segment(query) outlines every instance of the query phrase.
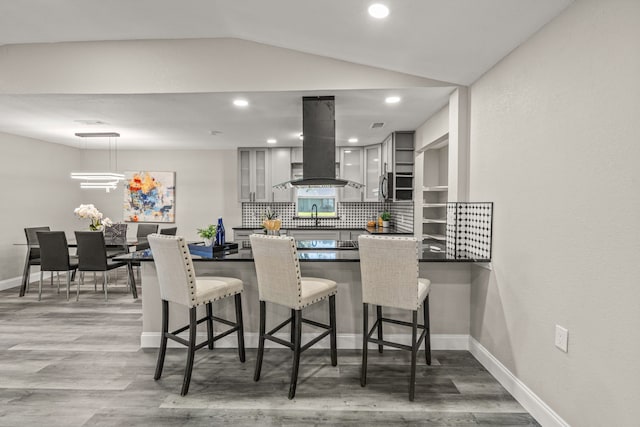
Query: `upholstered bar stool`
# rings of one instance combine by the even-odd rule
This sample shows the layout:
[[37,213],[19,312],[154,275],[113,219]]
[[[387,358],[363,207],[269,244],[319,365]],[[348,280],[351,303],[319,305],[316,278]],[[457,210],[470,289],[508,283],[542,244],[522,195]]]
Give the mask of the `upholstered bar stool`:
[[[301,276],[295,238],[285,236],[269,236],[253,234],[250,238],[257,276],[260,305],[260,322],[259,345],[254,380],[258,381],[260,377],[265,340],[270,340],[293,350],[293,364],[288,398],[293,400],[296,390],[300,354],[328,335],[330,336],[331,358],[332,367],[337,365],[335,313],[335,296],[337,292],[336,282],[326,279]],[[270,331],[266,333],[266,302],[277,304],[287,307],[291,310],[291,316]],[[329,299],[329,325],[302,318],[302,309],[327,298]],[[302,322],[327,330],[303,346],[301,342]],[[290,323],[291,342],[278,338],[273,334]]]
[[[414,237],[391,237],[363,235],[358,237],[360,258],[363,306],[363,341],[361,383],[362,388],[366,385],[367,367],[367,354],[369,342],[378,344],[378,349],[381,354],[385,345],[411,352],[411,374],[409,392],[409,400],[414,401],[417,353],[423,340],[425,345],[426,364],[431,365],[429,313],[429,298],[430,281],[419,277],[419,265],[418,261],[419,243]],[[411,346],[383,340],[383,326],[384,322],[411,327]],[[412,311],[412,323],[383,317],[382,306],[408,310]],[[376,305],[377,318],[372,328],[368,330],[368,304]],[[418,324],[418,310],[421,305],[423,309],[424,323]],[[416,336],[419,328],[421,330],[420,337]],[[377,338],[371,337],[377,330]]]
[[[238,348],[240,361],[245,362],[245,355],[241,301],[241,294],[243,290],[243,283],[240,279],[214,276],[196,277],[190,253],[183,237],[166,235],[150,234],[148,238],[157,272],[162,304],[162,336],[154,379],[158,380],[162,374],[168,338],[188,347],[187,361],[181,393],[182,397],[188,392],[192,371],[195,351],[207,345],[209,349],[213,349],[214,341],[237,331]],[[168,331],[169,319],[169,301],[188,307],[190,320],[189,324],[172,332]],[[231,296],[235,297],[236,322],[213,316],[212,302]],[[206,321],[208,337],[206,341],[196,345],[197,324]],[[231,328],[215,336],[213,332],[213,320],[231,326]],[[206,316],[200,319],[196,317],[196,308],[200,305],[206,305]],[[190,339],[186,340],[176,335],[188,329]]]

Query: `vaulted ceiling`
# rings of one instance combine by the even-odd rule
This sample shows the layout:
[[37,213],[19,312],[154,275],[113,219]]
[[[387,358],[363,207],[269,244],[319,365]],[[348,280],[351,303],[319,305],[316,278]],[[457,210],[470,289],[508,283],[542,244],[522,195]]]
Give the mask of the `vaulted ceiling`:
[[[385,20],[377,20],[368,15],[367,8],[374,1],[354,0],[136,0],[19,0],[2,0],[0,4],[0,45],[88,41],[213,38],[237,38],[374,67],[462,85],[469,85],[568,6],[572,0],[385,0],[391,13]],[[238,119],[236,109],[217,107],[228,104],[230,95],[215,94],[95,95],[63,94],[42,96],[5,93],[0,96],[0,131],[73,145],[78,143],[56,133],[56,123],[85,119],[101,120],[116,128],[130,125],[131,148],[140,148],[146,144],[141,135],[152,135],[161,147],[203,148],[262,144],[269,136],[285,141],[285,136],[299,128],[300,111],[294,102],[307,91],[291,93],[265,93],[255,96],[265,105]],[[344,109],[353,113],[340,117],[341,105],[337,97],[336,112],[339,137],[348,137],[369,122],[382,121],[390,125],[384,132],[417,126],[445,103],[451,89],[441,88],[401,90],[407,103],[392,109],[379,102],[389,91],[371,90],[343,91]],[[202,135],[204,129],[221,131],[217,143],[212,144],[210,135]],[[378,139],[379,135],[371,133],[363,140]]]

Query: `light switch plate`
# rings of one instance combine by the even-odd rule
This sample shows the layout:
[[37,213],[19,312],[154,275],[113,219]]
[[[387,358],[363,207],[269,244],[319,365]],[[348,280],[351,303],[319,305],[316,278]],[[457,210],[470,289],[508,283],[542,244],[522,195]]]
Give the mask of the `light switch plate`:
[[556,325],[555,339],[555,343],[556,347],[565,352],[568,352],[568,330],[560,325]]

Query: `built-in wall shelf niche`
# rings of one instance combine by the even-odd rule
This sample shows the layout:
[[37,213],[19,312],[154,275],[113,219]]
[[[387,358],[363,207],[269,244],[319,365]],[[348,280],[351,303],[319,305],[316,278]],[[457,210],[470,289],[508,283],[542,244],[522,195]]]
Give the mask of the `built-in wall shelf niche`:
[[438,247],[442,250],[445,251],[447,214],[448,190],[448,136],[430,145],[425,149],[423,159],[424,163],[423,171],[422,194],[422,234],[423,246]]

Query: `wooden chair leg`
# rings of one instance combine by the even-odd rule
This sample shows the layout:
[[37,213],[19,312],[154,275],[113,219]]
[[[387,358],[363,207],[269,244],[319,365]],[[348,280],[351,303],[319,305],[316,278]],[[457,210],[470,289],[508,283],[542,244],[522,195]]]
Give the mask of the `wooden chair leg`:
[[418,352],[417,343],[417,310],[413,310],[412,313],[413,320],[412,321],[412,335],[411,358],[411,372],[409,392],[409,400],[414,402],[415,388],[416,366],[417,350]]
[[295,311],[296,310],[292,309],[290,311],[290,341],[293,345],[293,343],[295,339],[295,330],[294,326],[295,315]]
[[239,358],[242,363],[244,363],[246,359],[244,341],[243,323],[242,310],[242,305],[241,294],[237,293],[235,296],[236,324],[237,322],[238,328],[237,334],[238,346]]
[[167,345],[167,338],[169,319],[169,306],[168,301],[162,299],[162,321],[161,340],[158,355],[155,373],[154,376],[154,380],[160,379],[162,373],[166,351]]
[[259,341],[255,372],[254,375],[254,381],[258,381],[260,377],[264,351],[265,334],[266,326],[266,306],[265,301],[260,301],[260,314],[259,337]]
[[84,272],[80,272],[80,277],[77,282],[76,299],[76,301],[79,301],[79,297],[81,281],[83,285],[84,283]]
[[366,384],[367,368],[367,359],[368,341],[367,337],[368,333],[368,304],[363,302],[363,340],[362,357],[361,374],[360,383],[363,388]]
[[213,316],[212,303],[210,302],[206,304],[207,321],[206,319],[208,342],[208,349],[211,350],[214,348],[213,331]]
[[[378,305],[376,307],[376,312],[378,324],[377,332],[378,340],[382,341],[383,339],[383,335],[382,314],[382,306]],[[378,348],[379,353],[383,353],[383,345],[379,343]]]
[[188,393],[191,377],[193,366],[195,351],[196,342],[197,324],[196,307],[190,308],[189,342],[188,350],[187,361],[181,395],[184,396]]
[[301,348],[301,342],[302,310],[296,310],[295,317],[295,336],[293,352],[293,362],[290,387],[288,398],[292,400],[295,396],[299,367]]
[[331,329],[330,338],[331,358],[331,362],[332,366],[337,366],[337,343],[336,320],[335,295],[329,296],[329,309],[330,313],[329,320],[329,325]]
[[429,304],[429,297],[428,294],[423,303],[423,312],[425,332],[425,353],[426,361],[427,365],[431,365],[431,356],[430,333],[430,327]]

